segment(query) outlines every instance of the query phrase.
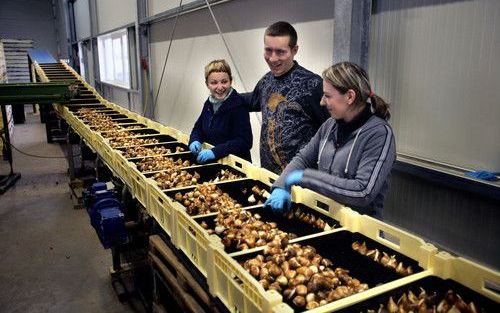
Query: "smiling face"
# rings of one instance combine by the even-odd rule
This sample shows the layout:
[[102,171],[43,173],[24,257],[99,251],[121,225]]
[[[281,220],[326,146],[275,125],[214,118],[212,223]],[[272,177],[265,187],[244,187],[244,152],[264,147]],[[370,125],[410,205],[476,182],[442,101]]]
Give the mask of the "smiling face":
[[264,57],[271,71],[274,76],[280,76],[286,73],[293,67],[293,63],[294,57],[298,50],[298,45],[292,48],[289,46],[290,38],[289,36],[267,36],[267,34],[264,38]]
[[228,73],[224,72],[211,72],[207,78],[206,83],[208,89],[210,90],[212,97],[218,100],[223,100],[227,95],[231,86],[231,81]]
[[321,105],[326,107],[330,114],[332,118],[339,120],[348,117],[351,110],[351,106],[352,102],[350,92],[353,90],[349,90],[344,94],[335,88],[332,84],[325,80],[323,80],[323,96],[320,103]]

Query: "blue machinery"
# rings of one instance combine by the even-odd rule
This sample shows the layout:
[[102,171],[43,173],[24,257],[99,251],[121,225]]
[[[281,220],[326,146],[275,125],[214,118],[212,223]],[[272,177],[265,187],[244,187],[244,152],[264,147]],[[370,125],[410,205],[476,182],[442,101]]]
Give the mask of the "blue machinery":
[[108,188],[107,183],[99,182],[89,187],[86,191],[83,192],[83,203],[90,217],[91,224],[95,229],[103,247],[106,249],[119,246],[123,244],[127,243],[127,235],[125,227],[123,208],[122,204],[116,199],[113,188]]

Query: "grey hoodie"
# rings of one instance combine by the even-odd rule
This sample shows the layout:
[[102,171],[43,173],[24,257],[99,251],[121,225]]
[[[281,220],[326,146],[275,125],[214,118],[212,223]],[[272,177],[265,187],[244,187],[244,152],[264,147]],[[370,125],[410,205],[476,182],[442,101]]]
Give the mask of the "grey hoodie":
[[364,214],[374,215],[381,218],[384,198],[388,188],[389,175],[396,157],[395,142],[391,127],[386,121],[376,116],[371,116],[366,123],[351,133],[341,147],[335,148],[337,136],[337,124],[335,120],[330,118],[322,125],[308,144],[296,155],[285,169],[273,186],[283,188],[286,176],[294,170],[305,170],[300,185],[329,197]]

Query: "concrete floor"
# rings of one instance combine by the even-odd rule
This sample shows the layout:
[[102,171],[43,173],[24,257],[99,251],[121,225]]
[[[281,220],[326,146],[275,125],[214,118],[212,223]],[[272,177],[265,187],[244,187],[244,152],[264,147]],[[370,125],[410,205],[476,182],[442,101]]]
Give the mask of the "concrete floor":
[[[16,185],[0,197],[0,312],[133,312],[128,305],[120,303],[110,284],[109,269],[111,265],[111,252],[103,249],[90,223],[85,210],[74,210],[68,185],[67,162],[64,158],[48,159],[28,157],[14,150],[14,169],[23,175]],[[59,144],[50,144],[46,143],[45,128],[38,115],[27,114],[26,124],[16,125],[13,143],[17,148],[32,154],[63,157],[63,153]],[[9,171],[7,162],[0,160],[0,173],[5,175]]]

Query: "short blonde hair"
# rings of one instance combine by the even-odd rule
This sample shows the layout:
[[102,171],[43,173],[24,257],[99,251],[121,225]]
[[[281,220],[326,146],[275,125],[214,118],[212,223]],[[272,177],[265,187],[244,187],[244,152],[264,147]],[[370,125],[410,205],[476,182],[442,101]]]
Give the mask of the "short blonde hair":
[[232,81],[232,78],[231,69],[229,65],[224,59],[219,59],[221,60],[214,60],[205,66],[205,81],[207,81],[209,75],[214,72],[220,72],[227,73],[229,77],[230,81]]

